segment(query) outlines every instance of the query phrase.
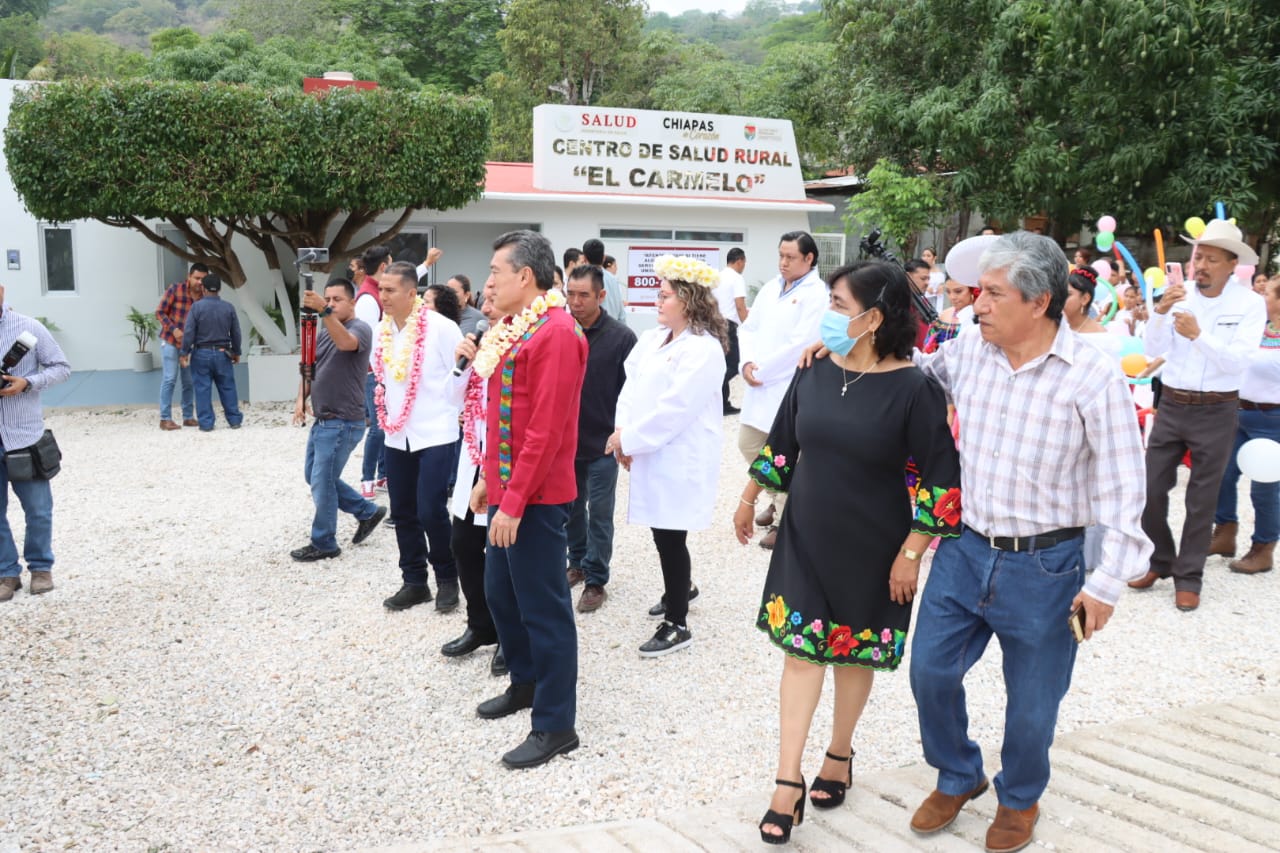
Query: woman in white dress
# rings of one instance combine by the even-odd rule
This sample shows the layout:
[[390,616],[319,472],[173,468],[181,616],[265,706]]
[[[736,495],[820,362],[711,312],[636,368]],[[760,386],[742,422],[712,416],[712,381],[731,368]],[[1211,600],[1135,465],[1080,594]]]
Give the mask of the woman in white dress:
[[687,619],[691,571],[686,532],[709,527],[713,519],[721,454],[723,409],[720,389],[725,369],[727,328],[712,292],[720,277],[709,265],[691,258],[663,255],[654,262],[655,273],[663,279],[657,297],[659,326],[641,336],[625,362],[626,380],[617,404],[616,427],[604,450],[615,455],[630,472],[628,522],[651,526],[664,580],[664,621],[652,638],[640,647],[641,657],[658,657],[681,649],[693,642]]

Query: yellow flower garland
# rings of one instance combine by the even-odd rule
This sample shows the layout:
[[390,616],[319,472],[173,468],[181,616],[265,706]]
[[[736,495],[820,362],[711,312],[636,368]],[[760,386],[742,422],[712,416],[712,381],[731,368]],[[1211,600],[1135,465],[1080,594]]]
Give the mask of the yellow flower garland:
[[408,376],[412,354],[417,341],[419,320],[423,303],[422,297],[417,296],[405,324],[405,346],[402,353],[396,353],[393,336],[394,320],[387,314],[380,325],[380,351],[382,360],[387,372],[396,382],[405,382]]
[[550,309],[565,306],[566,300],[558,291],[552,290],[539,296],[520,314],[513,317],[510,323],[499,323],[493,326],[486,332],[473,363],[473,368],[478,375],[486,379],[492,375],[502,358],[514,342],[520,339],[537,320]]

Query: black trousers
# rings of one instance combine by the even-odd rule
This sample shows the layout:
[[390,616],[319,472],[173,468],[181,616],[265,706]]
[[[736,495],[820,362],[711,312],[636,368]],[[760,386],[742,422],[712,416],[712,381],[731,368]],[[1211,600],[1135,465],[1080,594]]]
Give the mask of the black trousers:
[[452,521],[451,546],[458,571],[459,583],[465,599],[468,626],[485,644],[497,642],[497,633],[488,606],[484,584],[487,535],[487,528],[474,524],[474,514],[468,509],[465,519],[454,517]]
[[689,588],[691,580],[691,559],[686,545],[687,531],[652,528],[653,539],[658,552],[664,582],[665,620],[683,628],[687,622]]
[[738,322],[728,322],[728,350],[726,354],[726,371],[722,386],[722,397],[725,407],[730,404],[729,390],[730,382],[739,372],[739,366],[740,354],[738,338]]

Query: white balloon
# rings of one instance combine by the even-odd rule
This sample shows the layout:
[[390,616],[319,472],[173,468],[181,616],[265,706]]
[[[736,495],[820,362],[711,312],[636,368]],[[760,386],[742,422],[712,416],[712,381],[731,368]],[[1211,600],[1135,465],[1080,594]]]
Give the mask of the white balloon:
[[978,262],[983,252],[998,239],[998,235],[978,235],[961,241],[951,248],[945,259],[945,269],[947,277],[970,287],[978,287]]
[[1247,441],[1240,448],[1237,459],[1239,470],[1255,482],[1269,483],[1280,482],[1280,443],[1270,439],[1260,438]]

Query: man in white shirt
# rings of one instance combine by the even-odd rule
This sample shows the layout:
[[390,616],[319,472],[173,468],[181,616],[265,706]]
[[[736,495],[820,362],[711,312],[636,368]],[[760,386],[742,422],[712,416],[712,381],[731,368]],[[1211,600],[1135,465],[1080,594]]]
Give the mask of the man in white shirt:
[[395,523],[403,585],[397,593],[383,602],[389,610],[403,610],[432,599],[426,580],[428,562],[434,569],[437,582],[436,611],[449,612],[459,605],[458,573],[450,547],[451,525],[447,502],[447,490],[465,384],[452,377],[455,349],[463,337],[456,324],[432,310],[417,311],[417,277],[413,263],[396,262],[383,272],[380,289],[385,316],[374,333],[373,365],[384,391],[375,409],[385,432],[385,455],[391,516]]
[[[829,302],[828,290],[817,270],[818,248],[812,236],[803,230],[782,234],[779,245],[779,276],[762,287],[738,333],[742,377],[746,383],[740,422],[739,449],[748,463],[754,460],[765,443],[778,409],[794,374],[800,354],[809,343],[820,337],[821,317]],[[783,510],[786,496],[779,494],[756,518],[757,524],[771,528],[760,542],[761,547],[772,550],[777,532],[774,523]]]
[[739,414],[740,410],[731,404],[729,393],[730,380],[738,374],[740,357],[738,337],[738,327],[748,316],[746,301],[746,284],[742,274],[746,264],[745,253],[741,248],[734,247],[726,254],[726,265],[720,274],[720,284],[713,291],[721,313],[728,324],[729,347],[726,356],[726,372],[722,387],[723,411],[725,415]]
[[[383,312],[379,290],[381,276],[392,261],[391,250],[383,244],[368,248],[359,258],[359,266],[362,271],[362,278],[353,281],[357,286],[355,305],[355,317],[363,322],[376,332],[383,316]],[[383,447],[384,436],[376,415],[374,396],[376,385],[376,378],[371,366],[366,377],[365,400],[367,431],[364,442],[361,481],[361,497],[372,500],[378,487],[385,488],[386,480]]]
[[[1146,452],[1147,501],[1141,524],[1155,546],[1147,575],[1129,584],[1136,589],[1148,589],[1159,579],[1173,577],[1175,589],[1175,606],[1189,612],[1199,606],[1204,565],[1210,550],[1211,531],[1220,482],[1233,447],[1240,387],[1250,359],[1257,349],[1267,320],[1264,300],[1246,286],[1228,285],[1237,263],[1256,264],[1259,257],[1242,239],[1240,230],[1225,220],[1213,220],[1194,244],[1194,288],[1188,290],[1181,280],[1171,280],[1147,324],[1144,336],[1146,355],[1166,358],[1159,407]],[[1180,544],[1176,548],[1168,521],[1169,491],[1176,482],[1177,466],[1190,450],[1191,466],[1185,497],[1185,515]]]

